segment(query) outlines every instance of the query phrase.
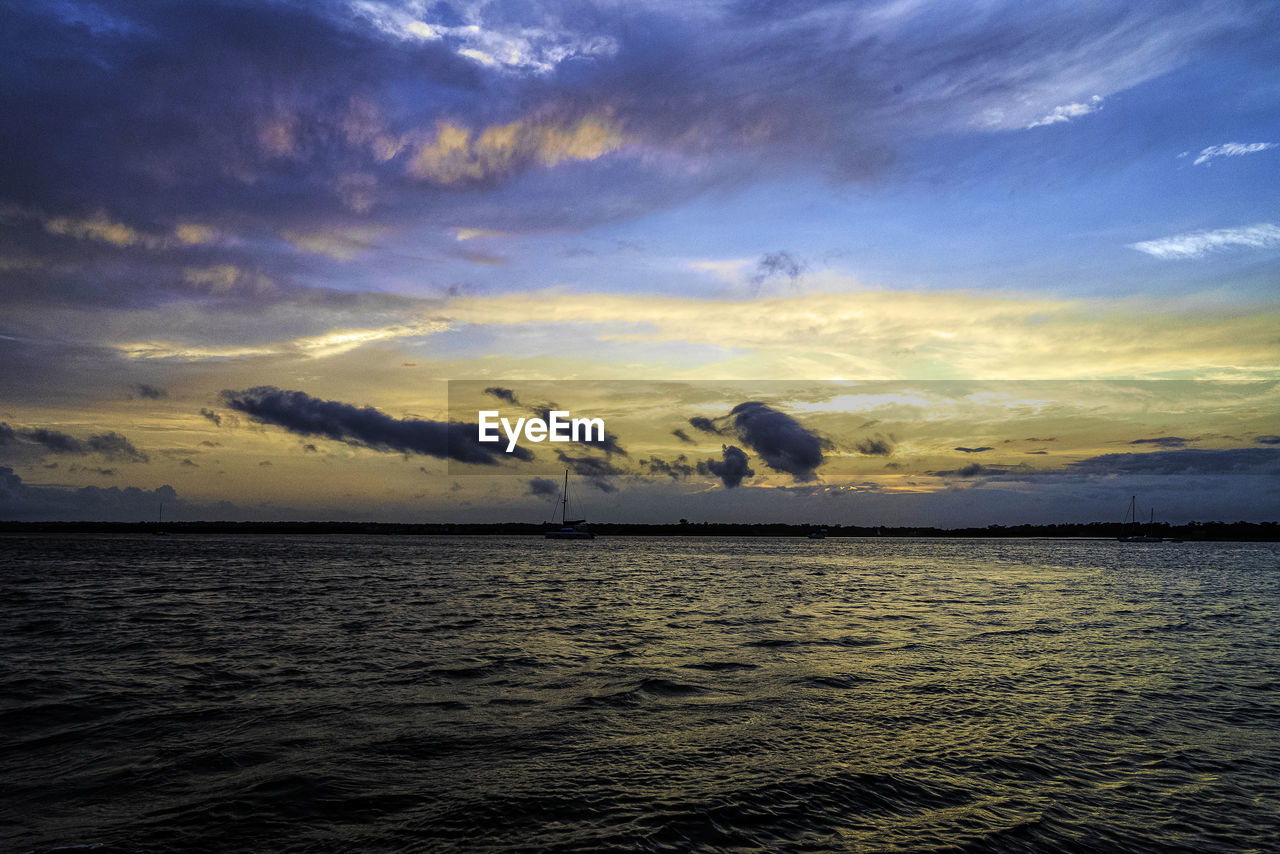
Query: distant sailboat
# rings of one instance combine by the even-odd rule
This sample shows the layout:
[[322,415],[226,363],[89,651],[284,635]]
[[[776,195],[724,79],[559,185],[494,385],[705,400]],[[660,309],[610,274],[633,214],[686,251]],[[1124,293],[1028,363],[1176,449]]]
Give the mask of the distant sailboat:
[[1126,513],[1122,528],[1122,533],[1117,539],[1122,542],[1152,543],[1157,542],[1163,542],[1163,538],[1150,533],[1154,526],[1154,512],[1152,508],[1147,534],[1139,533],[1136,512],[1136,496],[1132,496],[1129,508]]
[[163,529],[163,502],[161,502],[159,506],[158,516],[157,529],[152,532],[154,536],[167,536],[168,532]]
[[568,478],[569,472],[566,468],[562,496],[562,509],[560,526],[558,529],[545,532],[545,539],[570,539],[575,540],[594,539],[594,534],[586,529],[586,519],[572,520],[567,519],[568,491]]
[[809,539],[825,539],[827,534],[828,528],[824,527],[819,530],[811,531],[807,535]]

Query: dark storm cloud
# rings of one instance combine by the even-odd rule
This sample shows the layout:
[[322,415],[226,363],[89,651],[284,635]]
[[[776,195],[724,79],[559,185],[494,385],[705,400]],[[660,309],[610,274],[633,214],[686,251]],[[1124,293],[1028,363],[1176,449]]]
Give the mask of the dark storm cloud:
[[135,391],[142,397],[147,399],[156,400],[167,397],[167,392],[165,389],[143,383],[141,383],[134,386]]
[[722,447],[722,460],[711,459],[700,461],[697,467],[699,474],[718,476],[726,488],[737,488],[745,478],[753,477],[755,473],[749,466],[747,454],[737,447],[727,445]]
[[1260,435],[1254,438],[1255,443],[1266,445],[1280,445],[1280,436],[1274,435]]
[[1034,469],[1026,465],[983,465],[975,463],[956,470],[926,472],[932,476],[947,477],[1029,480],[1054,479],[1075,477],[1110,478],[1122,475],[1185,476],[1208,475],[1280,475],[1280,448],[1243,448],[1239,449],[1182,449],[1132,453],[1107,454],[1078,460],[1056,469]]
[[560,486],[556,481],[545,478],[534,478],[529,481],[528,490],[526,494],[536,496],[557,496],[560,490]]
[[74,473],[77,472],[87,472],[99,475],[105,477],[114,477],[117,470],[108,468],[74,465],[68,467],[68,472]]
[[1138,439],[1129,443],[1135,445],[1146,444],[1151,444],[1166,448],[1183,448],[1190,440],[1181,437],[1169,436],[1149,438]]
[[1037,472],[1024,464],[1013,465],[983,464],[975,462],[958,469],[939,471],[930,471],[925,473],[932,476],[939,477],[971,479],[980,477],[987,478],[1011,477],[1017,479],[1022,479],[1030,475],[1042,474],[1046,472]]
[[[277,235],[284,228],[378,221],[393,213],[428,217],[445,227],[472,219],[491,227],[581,226],[668,205],[717,183],[755,181],[764,162],[797,169],[819,168],[840,181],[881,174],[904,139],[978,126],[1021,127],[1059,105],[1133,85],[1183,60],[1195,48],[1231,34],[1242,52],[1267,47],[1268,4],[1239,0],[1194,3],[1157,2],[1084,10],[1064,0],[1026,5],[1008,0],[977,14],[968,3],[877,11],[864,4],[822,3],[697,8],[581,3],[484,4],[475,8],[478,24],[424,40],[405,31],[413,16],[391,4],[199,2],[122,2],[105,6],[9,3],[0,37],[0,186],[8,203],[49,216],[85,217],[104,210],[155,246],[183,219]],[[454,122],[473,144],[485,128],[537,120],[566,133],[589,116],[609,116],[622,149],[599,164],[611,177],[588,196],[547,169],[548,153],[514,148],[497,157],[457,156],[455,183],[445,188],[413,174],[412,165],[442,121]],[[542,38],[532,51],[506,51],[478,62],[468,38]],[[699,162],[697,182],[686,169],[662,170],[627,149],[666,152]],[[764,256],[757,275],[796,279],[804,266],[786,252]],[[416,11],[433,27],[447,27],[445,4]]]
[[[796,481],[808,481],[816,478],[815,469],[823,463],[822,451],[831,445],[827,440],[811,432],[793,418],[759,401],[747,401],[734,407],[727,416],[715,419],[698,416],[689,419],[689,424],[700,431],[719,435],[734,434],[760,457],[770,469],[791,475]],[[717,426],[717,422],[727,422],[724,427]]]
[[[400,47],[368,30],[355,30],[333,18],[338,4],[150,3],[112,3],[112,22],[95,28],[63,17],[67,8],[17,4],[8,8],[0,49],[5,56],[2,104],[10,120],[0,181],[20,204],[47,209],[93,210],[89,205],[110,200],[117,215],[152,217],[156,201],[169,204],[160,213],[190,212],[210,204],[192,190],[219,187],[222,202],[277,214],[286,212],[290,200],[314,206],[326,197],[338,202],[337,177],[354,167],[348,145],[351,97],[417,77],[445,104],[479,83],[475,65],[431,43]],[[148,193],[128,193],[129,181],[142,182]]]
[[960,447],[953,448],[957,451],[969,454],[976,453],[980,453],[993,450],[993,448],[989,446],[983,446],[978,448]]
[[825,440],[808,430],[793,418],[758,401],[748,401],[735,406],[730,413],[739,437],[773,470],[789,474],[797,481],[809,481],[817,477],[815,471],[823,462],[822,450],[827,444]]
[[0,422],[0,447],[7,446],[18,448],[35,446],[48,453],[84,456],[92,454],[98,454],[108,458],[132,462],[149,462],[148,456],[137,448],[124,436],[113,431],[94,435],[82,440],[60,431],[43,428],[13,428],[6,423]]
[[682,442],[690,444],[695,444],[697,443],[686,434],[682,428],[677,428],[670,433]]
[[1213,474],[1280,475],[1280,449],[1266,448],[1243,448],[1239,449],[1187,449],[1138,453],[1107,454],[1070,463],[1063,470],[1070,473],[1104,475],[1123,474],[1184,475],[1208,475]]
[[586,479],[592,485],[603,492],[610,493],[617,491],[617,487],[612,484],[610,479],[626,473],[606,459],[584,456],[574,456],[566,454],[562,451],[557,451],[557,458],[572,470],[574,474]]
[[148,456],[132,445],[126,437],[113,431],[107,433],[90,436],[85,442],[85,446],[88,452],[100,454],[107,457],[125,460],[133,462],[148,462]]
[[597,449],[603,451],[607,454],[618,454],[624,456],[629,456],[628,452],[619,444],[618,437],[606,429],[602,438],[598,439],[588,439],[575,443],[577,444]]
[[876,436],[864,439],[856,443],[855,448],[859,453],[870,456],[888,456],[893,454],[893,446],[891,440],[881,436]]
[[6,423],[0,422],[0,446],[18,445],[25,443],[36,445],[51,453],[72,454],[84,454],[83,446],[78,440],[67,434],[57,431],[40,428],[15,429]]
[[520,405],[520,402],[512,389],[501,387],[488,387],[484,389],[484,393],[488,394],[500,400],[506,401],[515,405]]
[[695,467],[689,463],[688,458],[682,454],[670,461],[656,457],[652,457],[639,461],[640,467],[646,471],[649,475],[669,477],[673,480],[680,480],[688,477],[694,473]]
[[699,431],[718,435],[720,432],[712,420],[702,416],[694,416],[689,419],[689,424]]
[[272,386],[260,386],[242,391],[224,390],[221,397],[227,406],[249,416],[255,421],[277,426],[299,435],[324,437],[336,441],[380,451],[433,456],[468,463],[496,465],[508,457],[524,460],[533,459],[532,453],[518,446],[507,456],[496,446],[479,443],[477,425],[457,422],[441,422],[419,419],[396,419],[370,407],[358,407],[341,402],[319,399],[300,391],[283,390]]
[[222,416],[214,410],[202,407],[200,410],[199,414],[215,425],[220,427],[222,423]]
[[[628,452],[619,443],[618,436],[606,429],[600,438],[595,438],[595,430],[591,431],[592,438],[585,438],[572,444],[603,451],[608,455],[617,454],[623,456],[629,456]],[[552,410],[567,412],[555,404],[545,404],[547,405],[526,407],[527,411],[544,421],[549,422]]]
[[173,488],[166,485],[153,490],[143,490],[136,487],[118,488],[104,488],[89,486],[76,489],[28,484],[9,467],[0,466],[0,519],[25,520],[90,520],[135,522],[154,519],[161,502],[168,508],[181,505]]

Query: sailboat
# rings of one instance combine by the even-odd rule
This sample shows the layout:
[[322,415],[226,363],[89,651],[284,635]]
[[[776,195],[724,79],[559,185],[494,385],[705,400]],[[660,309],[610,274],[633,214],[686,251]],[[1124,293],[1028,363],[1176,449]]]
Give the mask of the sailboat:
[[155,536],[167,536],[168,532],[163,529],[163,502],[161,502],[159,506],[159,510],[157,526],[151,533]]
[[[1122,542],[1135,542],[1144,543],[1163,542],[1163,538],[1152,534],[1142,534],[1137,531],[1138,524],[1136,514],[1136,496],[1132,496],[1129,508],[1126,513],[1121,534],[1117,539]],[[1148,531],[1152,530],[1154,526],[1154,511],[1152,508]]]
[[567,519],[568,487],[568,478],[569,472],[566,468],[562,497],[562,508],[560,528],[545,532],[545,539],[570,539],[575,540],[594,539],[594,534],[586,529],[586,519],[572,520]]

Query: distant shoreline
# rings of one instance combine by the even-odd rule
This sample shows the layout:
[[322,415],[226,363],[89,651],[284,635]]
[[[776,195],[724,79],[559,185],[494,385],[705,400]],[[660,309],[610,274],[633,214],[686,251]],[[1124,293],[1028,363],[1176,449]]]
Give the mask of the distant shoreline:
[[[0,533],[96,533],[147,534],[161,532],[176,534],[410,535],[445,536],[468,535],[539,535],[548,529],[548,523],[436,523],[191,521],[126,523],[122,522],[0,521]],[[950,528],[893,526],[805,525],[777,523],[687,523],[661,524],[595,523],[589,529],[602,536],[688,536],[803,537],[822,530],[827,538],[867,538],[936,537],[959,538],[1066,538],[1115,539],[1123,533],[1123,525],[1114,522]],[[1209,522],[1180,525],[1155,524],[1149,532],[1168,541],[1280,541],[1280,522]]]

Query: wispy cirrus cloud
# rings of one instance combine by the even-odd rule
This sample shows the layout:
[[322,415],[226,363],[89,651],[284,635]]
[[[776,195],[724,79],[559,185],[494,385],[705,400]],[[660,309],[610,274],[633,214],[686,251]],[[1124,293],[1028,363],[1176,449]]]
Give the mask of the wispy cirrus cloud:
[[1072,119],[1080,117],[1097,111],[1101,108],[1103,100],[1102,96],[1094,95],[1088,101],[1072,103],[1058,106],[1041,118],[1026,125],[1027,129],[1068,122]]
[[[1279,144],[1271,142],[1245,143],[1236,143],[1232,142],[1207,147],[1202,150],[1193,162],[1193,165],[1209,165],[1213,159],[1220,157],[1235,157],[1262,151],[1277,147]],[[1183,152],[1180,157],[1188,156],[1190,152]]]
[[1270,223],[1261,223],[1250,226],[1188,233],[1130,244],[1129,247],[1163,260],[1197,259],[1218,251],[1239,248],[1261,249],[1280,245],[1280,226]]

